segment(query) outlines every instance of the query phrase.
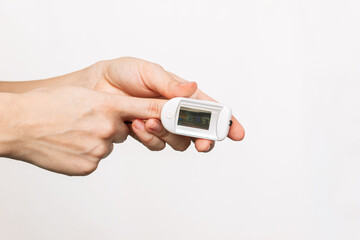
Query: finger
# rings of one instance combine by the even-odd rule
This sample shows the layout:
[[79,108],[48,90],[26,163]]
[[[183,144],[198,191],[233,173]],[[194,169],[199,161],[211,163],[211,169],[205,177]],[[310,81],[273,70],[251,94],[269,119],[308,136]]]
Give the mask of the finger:
[[146,122],[145,127],[147,131],[153,134],[167,143],[175,150],[180,151],[184,151],[190,146],[191,142],[189,137],[177,135],[173,134],[169,132],[164,128],[159,120],[155,119],[150,119]]
[[[233,140],[236,141],[240,141],[244,138],[245,134],[245,131],[243,127],[237,119],[233,116],[232,119],[233,124],[232,125],[229,130],[229,132],[228,137]],[[217,102],[217,101],[206,94],[199,89],[195,90],[197,91],[190,97],[193,98],[203,100],[207,100]],[[170,72],[168,72],[172,77],[178,81],[185,81],[185,80],[174,74]]]
[[117,143],[122,143],[126,140],[128,135],[129,135],[129,128],[121,121],[119,121],[119,125],[117,131],[116,129],[116,134],[113,136],[112,141],[112,142]]
[[141,120],[137,119],[135,120],[134,120],[132,124],[132,128],[134,132],[142,143],[149,149],[153,151],[159,151],[164,149],[166,145],[165,142],[154,135],[146,131],[145,127],[145,123]]
[[155,91],[159,93],[169,99],[176,97],[190,97],[195,93],[197,89],[197,85],[195,82],[179,81],[162,68],[160,65],[148,62],[144,62],[141,66],[140,70],[141,76],[146,86]]
[[233,140],[236,141],[240,141],[244,139],[245,135],[245,131],[243,127],[237,119],[233,116],[232,117],[232,126],[230,127],[228,137]]
[[122,120],[142,119],[156,118],[159,119],[161,118],[161,112],[162,108],[167,101],[167,100],[160,99],[140,98],[123,96],[113,95],[111,101],[113,105],[114,110],[118,112],[121,116]]
[[[243,127],[237,119],[233,116],[232,117],[232,121],[233,123],[229,130],[228,137],[233,140],[236,141],[240,141],[244,138],[245,134],[245,131]],[[200,90],[198,90],[195,94],[195,96],[194,96],[196,99],[207,100],[216,102],[218,102]]]
[[141,142],[138,137],[135,133],[132,128],[132,123],[128,124],[127,123],[129,130],[129,135],[135,139],[136,140],[140,142]]
[[192,142],[193,141],[198,152],[209,152],[214,148],[215,144],[215,142],[211,140],[195,138],[191,138]]

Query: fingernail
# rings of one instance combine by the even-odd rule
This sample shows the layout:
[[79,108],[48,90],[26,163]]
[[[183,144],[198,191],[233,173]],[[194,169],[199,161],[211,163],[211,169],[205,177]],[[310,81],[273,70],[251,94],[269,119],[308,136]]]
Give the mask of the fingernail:
[[144,129],[144,124],[139,121],[135,121],[134,120],[133,125],[137,130],[143,131]]
[[161,127],[159,123],[157,122],[155,122],[150,128],[151,131],[156,132],[160,132],[161,131]]

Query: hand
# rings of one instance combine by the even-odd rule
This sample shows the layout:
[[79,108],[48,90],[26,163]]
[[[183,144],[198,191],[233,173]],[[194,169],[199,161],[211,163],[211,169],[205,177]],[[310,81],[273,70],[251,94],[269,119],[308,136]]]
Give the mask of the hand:
[[[83,85],[95,90],[108,93],[112,93],[124,96],[129,96],[145,98],[164,98],[169,99],[175,97],[189,97],[199,99],[216,101],[198,89],[196,83],[187,81],[165,70],[157,64],[134,58],[125,57],[106,61],[99,62],[84,70],[81,79]],[[190,144],[190,138],[173,134],[166,131],[158,120],[151,119],[145,123],[141,120],[135,120],[130,128],[130,134],[136,139],[140,141],[152,150],[160,150],[164,148],[166,142],[176,150],[184,151]],[[232,117],[233,124],[230,129],[228,137],[233,140],[238,141],[243,140],[245,132],[243,128],[237,119]],[[209,140],[191,138],[195,143],[196,149],[200,152],[206,152],[211,150],[214,146],[214,142]]]
[[151,99],[137,98],[115,94],[108,94],[90,90],[86,88],[70,86],[57,88],[44,88],[17,95],[11,101],[11,105],[0,120],[8,119],[1,123],[1,146],[7,150],[2,156],[25,161],[51,171],[71,175],[87,175],[95,170],[100,160],[110,154],[113,148],[113,142],[119,143],[124,141],[130,132],[124,121],[134,119],[160,118],[162,105],[167,101],[159,99]]

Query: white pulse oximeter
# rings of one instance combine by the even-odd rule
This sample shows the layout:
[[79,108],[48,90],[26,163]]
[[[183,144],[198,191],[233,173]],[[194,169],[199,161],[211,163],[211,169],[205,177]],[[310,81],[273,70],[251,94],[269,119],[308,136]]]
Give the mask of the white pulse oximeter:
[[232,115],[231,109],[227,105],[209,101],[178,97],[170,100],[163,106],[161,114],[161,121],[163,126],[170,132],[175,134],[193,137],[220,141],[226,138],[232,123],[231,119]]

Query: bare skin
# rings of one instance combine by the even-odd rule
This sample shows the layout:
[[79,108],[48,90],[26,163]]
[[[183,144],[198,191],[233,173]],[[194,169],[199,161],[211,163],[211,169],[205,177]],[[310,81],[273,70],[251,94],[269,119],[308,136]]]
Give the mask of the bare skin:
[[[189,82],[165,70],[159,65],[136,58],[125,57],[112,60],[98,62],[85,69],[65,75],[49,79],[23,82],[0,82],[0,111],[1,115],[0,122],[0,156],[26,161],[48,170],[69,175],[87,175],[95,170],[100,160],[110,154],[113,148],[113,143],[122,143],[129,134],[151,150],[156,151],[164,149],[167,143],[176,151],[185,151],[193,141],[198,152],[208,152],[215,146],[213,141],[202,139],[192,139],[188,137],[175,135],[165,130],[159,120],[162,107],[166,100],[177,96],[209,100],[214,100],[198,89],[196,82]],[[228,137],[233,140],[238,142],[244,138],[244,129],[234,116]],[[130,126],[123,121],[134,121]]]

